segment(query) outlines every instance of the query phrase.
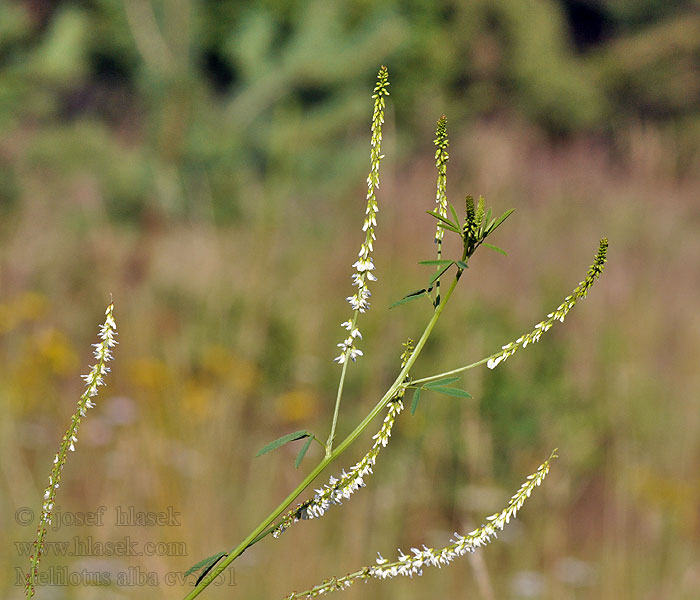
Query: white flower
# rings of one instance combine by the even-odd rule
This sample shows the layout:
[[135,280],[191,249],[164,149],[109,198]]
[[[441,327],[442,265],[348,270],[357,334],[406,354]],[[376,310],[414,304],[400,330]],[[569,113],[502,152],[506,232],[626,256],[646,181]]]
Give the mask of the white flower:
[[372,258],[366,256],[361,258],[353,264],[359,274],[361,274],[366,271],[371,271],[375,268],[372,261]]
[[349,351],[348,355],[351,360],[355,361],[357,357],[362,356],[363,352],[358,349],[354,348]]
[[487,367],[490,369],[494,369],[503,359],[503,356],[497,356],[490,358],[487,363]]

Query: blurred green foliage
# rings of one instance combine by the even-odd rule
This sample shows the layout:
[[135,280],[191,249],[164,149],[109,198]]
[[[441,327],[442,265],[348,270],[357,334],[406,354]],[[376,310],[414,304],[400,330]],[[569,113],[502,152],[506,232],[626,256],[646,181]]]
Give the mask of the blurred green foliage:
[[[18,172],[40,167],[50,173],[91,173],[97,177],[108,214],[120,221],[136,223],[149,211],[180,217],[228,222],[247,216],[251,189],[263,187],[266,196],[302,196],[309,180],[319,192],[338,197],[357,181],[365,163],[366,91],[379,63],[387,63],[402,101],[395,108],[402,124],[400,147],[408,153],[417,134],[442,111],[459,120],[513,112],[558,136],[585,131],[608,133],[631,119],[648,118],[671,121],[694,134],[700,126],[700,17],[693,2],[652,0],[629,2],[482,0],[467,3],[394,0],[378,4],[361,0],[337,3],[316,0],[251,2],[108,0],[43,2],[10,1],[0,4],[0,133],[7,147],[0,154],[0,196],[5,204],[19,197]],[[343,144],[343,161],[327,160],[339,143]],[[25,137],[19,148],[11,141]]]

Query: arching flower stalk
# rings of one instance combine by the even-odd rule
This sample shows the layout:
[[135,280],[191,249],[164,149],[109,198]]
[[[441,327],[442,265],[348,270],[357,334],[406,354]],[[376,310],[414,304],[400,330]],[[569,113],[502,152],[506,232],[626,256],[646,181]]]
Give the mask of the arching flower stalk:
[[375,565],[366,567],[341,577],[334,577],[325,581],[319,585],[302,592],[292,592],[285,600],[304,600],[317,597],[333,591],[343,590],[360,580],[368,580],[372,578],[385,579],[401,576],[421,576],[424,567],[441,567],[447,565],[460,556],[470,553],[492,541],[511,519],[515,518],[519,510],[535,488],[542,483],[549,471],[551,461],[557,456],[555,450],[536,472],[530,475],[513,496],[504,510],[486,518],[486,522],[476,529],[465,535],[455,533],[449,544],[439,549],[425,547],[419,548],[412,548],[409,554],[399,550],[397,559],[391,562],[379,555]]
[[70,424],[62,439],[60,447],[53,460],[53,467],[49,477],[49,484],[44,493],[42,509],[37,532],[37,537],[33,544],[33,553],[30,557],[30,569],[25,578],[25,590],[26,598],[34,597],[35,590],[35,582],[38,575],[38,568],[43,552],[47,527],[51,525],[56,496],[60,483],[62,472],[66,462],[69,451],[74,451],[81,419],[86,416],[87,410],[95,406],[93,400],[98,394],[98,387],[104,384],[104,376],[111,370],[105,364],[113,359],[111,349],[118,343],[115,339],[117,334],[115,321],[113,315],[114,304],[110,303],[105,312],[106,318],[99,331],[100,342],[93,344],[95,349],[93,353],[97,361],[88,374],[82,376],[86,385],[86,389],[78,401],[76,412],[72,415]]
[[535,325],[532,331],[503,346],[501,351],[489,357],[487,364],[488,368],[492,369],[512,355],[519,349],[525,347],[530,343],[538,342],[543,333],[549,330],[556,321],[563,322],[566,316],[579,300],[586,297],[589,290],[603,271],[607,257],[608,241],[606,237],[600,241],[599,249],[593,263],[589,269],[586,277],[573,291],[571,295],[567,296],[554,312],[549,313],[545,320]]

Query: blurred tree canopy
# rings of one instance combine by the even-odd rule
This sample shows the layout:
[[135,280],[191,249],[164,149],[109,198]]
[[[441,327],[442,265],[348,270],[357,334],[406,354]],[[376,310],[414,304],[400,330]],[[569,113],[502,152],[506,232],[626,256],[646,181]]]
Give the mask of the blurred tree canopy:
[[[478,0],[463,2],[408,0],[328,2],[317,0],[238,2],[218,0],[11,0],[0,5],[0,206],[20,200],[25,176],[40,171],[50,184],[51,178],[86,172],[96,178],[109,218],[137,223],[151,210],[170,216],[229,222],[246,216],[252,198],[283,193],[304,194],[310,180],[317,195],[343,193],[365,168],[368,92],[379,64],[389,65],[394,92],[401,98],[393,107],[401,119],[402,151],[444,111],[454,120],[515,113],[556,137],[591,132],[608,134],[632,121],[652,120],[675,127],[696,147],[700,132],[700,12],[696,1],[672,0]],[[330,152],[341,146],[343,161],[327,161]]]

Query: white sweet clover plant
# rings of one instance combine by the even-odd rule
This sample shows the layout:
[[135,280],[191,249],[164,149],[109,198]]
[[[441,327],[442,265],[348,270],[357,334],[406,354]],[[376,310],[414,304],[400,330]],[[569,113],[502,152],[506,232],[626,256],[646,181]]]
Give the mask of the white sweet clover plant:
[[[364,355],[357,343],[363,339],[358,324],[360,316],[370,309],[370,284],[377,281],[372,254],[376,235],[383,122],[389,83],[387,68],[381,67],[373,95],[374,107],[371,125],[370,172],[367,179],[366,210],[362,228],[364,239],[353,267],[352,283],[356,291],[347,299],[353,313],[341,325],[344,332],[336,361],[341,369],[330,431],[325,443],[310,431],[304,430],[285,435],[261,449],[260,456],[293,441],[304,440],[294,465],[299,466],[312,442],[318,442],[324,449],[323,458],[287,497],[236,546],[208,557],[190,568],[185,575],[198,574],[194,588],[185,596],[185,600],[196,598],[248,548],[269,536],[276,538],[300,521],[320,518],[332,507],[349,500],[373,473],[379,453],[389,443],[393,426],[404,409],[407,390],[412,390],[411,414],[418,408],[422,392],[434,392],[457,398],[470,398],[469,393],[455,385],[463,372],[482,365],[493,369],[522,348],[539,340],[557,321],[561,322],[580,299],[584,298],[604,269],[608,244],[607,239],[602,239],[593,263],[585,278],[561,304],[530,331],[483,359],[451,370],[420,378],[412,378],[411,371],[476,250],[484,246],[505,254],[502,250],[486,241],[511,214],[511,209],[495,219],[483,200],[467,196],[462,219],[447,198],[446,181],[449,143],[445,116],[438,119],[435,139],[437,180],[434,210],[427,211],[436,221],[436,258],[420,262],[435,269],[424,287],[408,294],[391,307],[426,297],[431,307],[430,317],[418,341],[409,340],[405,343],[398,374],[384,395],[347,437],[335,446],[336,429],[348,366]],[[466,534],[457,533],[442,547],[413,548],[407,553],[400,550],[394,559],[377,558],[374,564],[343,576],[333,577],[302,592],[293,592],[286,597],[290,599],[312,598],[333,591],[345,589],[357,581],[419,575],[425,567],[446,565],[455,559],[488,543],[513,519],[533,490],[542,483],[556,454],[555,450],[522,485],[502,511],[487,517],[483,525]],[[56,456],[45,495],[41,519],[26,585],[27,599],[34,595],[39,563],[61,474],[68,452],[75,449],[80,421],[94,404],[93,399],[107,372],[116,330],[111,303],[95,351],[97,363],[85,378],[87,386]],[[383,412],[384,418],[367,453],[355,464],[332,476],[307,499],[293,508],[289,508],[335,460],[339,458]],[[444,258],[442,244],[445,233],[457,236],[461,243],[461,255],[451,259]]]
[[[407,295],[391,307],[425,297],[431,302],[432,314],[417,342],[406,342],[398,375],[384,395],[367,415],[343,441],[334,446],[336,429],[348,366],[364,355],[357,343],[363,339],[358,322],[361,314],[369,310],[371,293],[368,285],[377,281],[373,256],[379,207],[377,197],[385,105],[389,86],[387,68],[381,67],[373,94],[374,108],[371,126],[370,172],[367,181],[366,209],[363,227],[364,236],[352,276],[355,293],[347,298],[352,310],[351,316],[341,324],[345,338],[337,345],[341,351],[335,359],[341,369],[330,432],[325,444],[309,430],[298,431],[282,437],[264,447],[258,454],[262,455],[290,442],[305,439],[296,460],[297,467],[314,440],[324,447],[324,456],[298,486],[237,546],[209,557],[191,568],[188,573],[199,573],[195,587],[184,599],[189,600],[196,597],[227,567],[248,548],[270,535],[276,538],[300,521],[321,518],[330,508],[350,499],[356,491],[364,487],[375,466],[379,454],[388,443],[395,423],[403,410],[407,391],[412,390],[411,414],[416,411],[422,392],[435,392],[458,398],[469,398],[469,393],[453,385],[460,379],[459,374],[484,364],[493,369],[518,350],[537,341],[558,321],[562,321],[574,305],[586,295],[603,270],[606,260],[608,241],[603,239],[586,277],[563,302],[530,332],[505,345],[497,352],[476,362],[448,371],[417,379],[410,377],[412,368],[476,250],[483,245],[504,254],[502,250],[486,241],[511,214],[511,209],[496,219],[486,207],[484,199],[467,196],[463,219],[447,198],[446,181],[449,142],[445,115],[438,120],[435,140],[437,181],[434,210],[428,212],[436,221],[437,258],[421,262],[436,269],[424,287]],[[332,591],[345,589],[358,580],[420,575],[424,567],[446,565],[453,560],[486,544],[513,518],[534,489],[542,483],[556,454],[556,450],[522,485],[502,511],[488,517],[483,525],[466,534],[457,534],[442,548],[412,548],[409,553],[399,552],[395,559],[389,561],[380,555],[375,564],[346,575],[331,578],[302,592],[292,592],[287,599],[312,598]],[[365,430],[384,411],[384,419],[367,453],[355,464],[332,476],[307,499],[292,509],[288,508]],[[462,252],[458,258],[444,259],[442,243],[445,233],[455,235],[461,240]]]

